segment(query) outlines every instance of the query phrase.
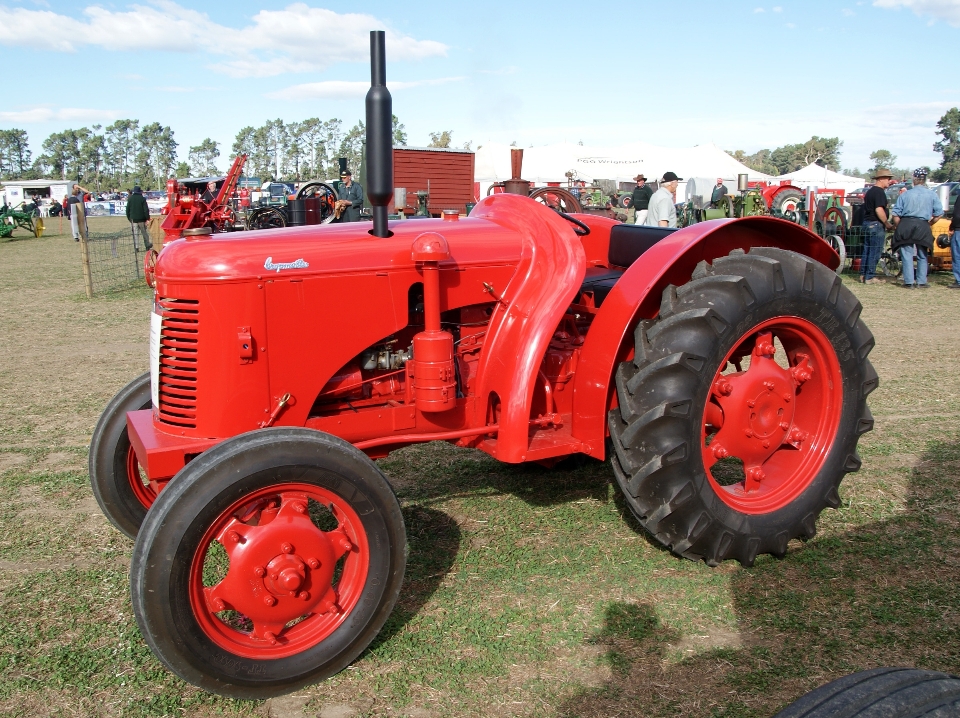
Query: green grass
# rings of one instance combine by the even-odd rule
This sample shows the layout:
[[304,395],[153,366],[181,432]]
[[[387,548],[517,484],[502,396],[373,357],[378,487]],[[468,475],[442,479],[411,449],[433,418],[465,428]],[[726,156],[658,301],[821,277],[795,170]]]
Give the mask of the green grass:
[[329,680],[296,693],[295,710],[209,696],[174,678],[145,646],[131,614],[126,571],[132,545],[101,517],[87,485],[86,446],[101,409],[115,392],[145,369],[149,292],[139,291],[92,301],[84,300],[76,250],[69,238],[49,236],[0,245],[0,397],[0,715],[195,716],[316,715],[326,707],[349,706],[360,716],[730,716],[766,718],[809,689],[847,672],[882,665],[912,665],[960,673],[960,508],[960,377],[951,362],[960,352],[960,318],[943,308],[947,290],[907,293],[890,286],[855,287],[878,342],[873,357],[883,384],[870,399],[878,427],[860,443],[864,469],[844,480],[841,510],[825,512],[814,540],[792,543],[784,561],[762,556],[751,570],[729,562],[716,569],[677,559],[651,541],[627,514],[604,462],[569,460],[552,469],[504,465],[479,452],[438,444],[409,447],[378,462],[398,490],[411,549],[404,587],[396,609],[377,639],[351,667]]

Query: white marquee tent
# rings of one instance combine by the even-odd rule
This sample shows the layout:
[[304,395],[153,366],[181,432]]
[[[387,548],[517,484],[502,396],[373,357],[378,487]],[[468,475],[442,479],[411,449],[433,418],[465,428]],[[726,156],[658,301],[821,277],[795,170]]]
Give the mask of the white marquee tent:
[[[524,148],[522,178],[542,185],[548,182],[566,182],[566,172],[573,172],[574,178],[590,182],[598,178],[630,183],[637,174],[642,173],[650,180],[660,179],[664,172],[671,171],[684,179],[677,193],[677,197],[684,197],[685,181],[690,178],[709,178],[712,183],[718,177],[724,178],[729,189],[735,189],[737,174],[748,174],[751,181],[772,179],[767,175],[751,170],[713,144],[682,148],[663,147],[641,142],[614,146],[591,146],[567,143]],[[510,147],[504,144],[488,143],[477,149],[475,159],[475,181],[480,184],[481,197],[485,195],[491,183],[510,179]]]
[[780,176],[776,180],[787,180],[801,188],[816,187],[820,189],[843,189],[848,192],[865,186],[865,181],[861,178],[844,175],[814,164],[811,164],[799,170]]

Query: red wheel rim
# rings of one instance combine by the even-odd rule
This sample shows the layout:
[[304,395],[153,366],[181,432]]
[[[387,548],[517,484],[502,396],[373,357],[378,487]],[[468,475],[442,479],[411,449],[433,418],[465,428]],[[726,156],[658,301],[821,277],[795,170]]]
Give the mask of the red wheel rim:
[[132,446],[128,448],[126,464],[127,477],[129,484],[136,498],[145,508],[149,508],[156,499],[160,487],[154,482],[145,483],[142,477],[138,460],[135,451]]
[[[287,483],[264,488],[232,504],[214,521],[204,535],[192,560],[189,593],[192,610],[202,630],[211,641],[232,654],[252,659],[279,659],[303,652],[328,638],[349,616],[358,603],[366,581],[369,565],[369,548],[366,533],[356,512],[341,496],[313,484]],[[311,513],[326,512],[330,530],[318,526]],[[224,554],[229,567],[223,569]]]
[[[702,452],[708,479],[721,500],[733,509],[746,514],[770,513],[786,506],[803,493],[819,473],[836,438],[842,410],[842,376],[835,350],[826,335],[812,323],[801,318],[784,316],[767,320],[746,333],[727,355],[714,377],[703,417]],[[742,462],[742,478],[726,485],[716,478],[718,461],[735,458]],[[783,353],[788,367],[783,367],[776,359],[784,360]],[[779,340],[782,351],[778,354],[775,340]],[[747,369],[740,369],[748,357]]]

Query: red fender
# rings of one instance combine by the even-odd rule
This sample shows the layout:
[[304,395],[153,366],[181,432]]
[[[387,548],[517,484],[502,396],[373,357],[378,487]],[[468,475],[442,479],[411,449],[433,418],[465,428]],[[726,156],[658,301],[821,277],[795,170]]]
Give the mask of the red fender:
[[491,395],[495,392],[500,401],[499,431],[495,455],[501,461],[515,463],[523,461],[529,444],[529,423],[532,400],[540,366],[549,342],[584,278],[586,262],[584,250],[570,223],[538,202],[519,195],[495,194],[485,198],[471,211],[471,218],[482,218],[518,233],[522,238],[521,255],[515,272],[506,288],[493,287],[494,294],[501,299],[490,321],[478,370],[477,398],[474,425],[484,426]]
[[616,368],[632,348],[632,332],[638,321],[655,317],[658,313],[663,290],[670,284],[679,285],[688,282],[698,262],[725,256],[734,249],[767,246],[794,251],[808,256],[832,269],[839,265],[839,256],[821,238],[795,223],[764,216],[736,219],[722,219],[699,223],[677,231],[656,244],[629,267],[607,296],[591,326],[583,346],[574,382],[573,436],[582,442],[584,452],[598,459],[605,459],[606,415],[611,403]]

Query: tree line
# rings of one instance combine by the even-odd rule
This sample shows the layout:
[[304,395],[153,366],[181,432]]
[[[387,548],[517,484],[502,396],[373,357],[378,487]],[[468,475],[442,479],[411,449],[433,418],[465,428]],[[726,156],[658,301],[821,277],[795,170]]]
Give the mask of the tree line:
[[[763,149],[749,155],[742,150],[726,151],[734,158],[751,169],[770,175],[781,175],[796,171],[814,162],[832,171],[840,171],[839,153],[844,142],[838,138],[825,138],[814,136],[804,143],[784,145],[773,150]],[[960,181],[960,108],[952,108],[937,122],[937,134],[941,137],[933,146],[934,151],[941,153],[942,159],[940,168],[930,171],[930,178],[935,182]],[[905,178],[912,175],[913,168],[895,168],[897,156],[885,149],[878,149],[868,156],[874,165],[862,173],[859,168],[842,170],[846,175],[870,179],[877,168],[889,169],[897,178]]]
[[[128,188],[137,182],[145,189],[162,189],[169,177],[205,176],[218,174],[217,160],[221,155],[219,143],[210,138],[188,148],[187,161],[179,161],[173,129],[155,122],[142,125],[138,120],[122,119],[106,127],[95,125],[53,133],[42,142],[42,153],[35,157],[31,151],[27,131],[20,129],[0,130],[0,179],[33,179],[47,177],[79,181],[94,189]],[[322,120],[311,118],[300,122],[285,123],[282,119],[271,120],[259,127],[246,126],[239,131],[231,148],[231,157],[241,153],[249,154],[244,174],[267,180],[294,180],[331,178],[338,175],[338,158],[346,156],[350,169],[360,169],[366,129],[362,121],[345,131],[341,119]],[[408,140],[404,125],[393,116],[393,141],[396,146],[405,146]]]

